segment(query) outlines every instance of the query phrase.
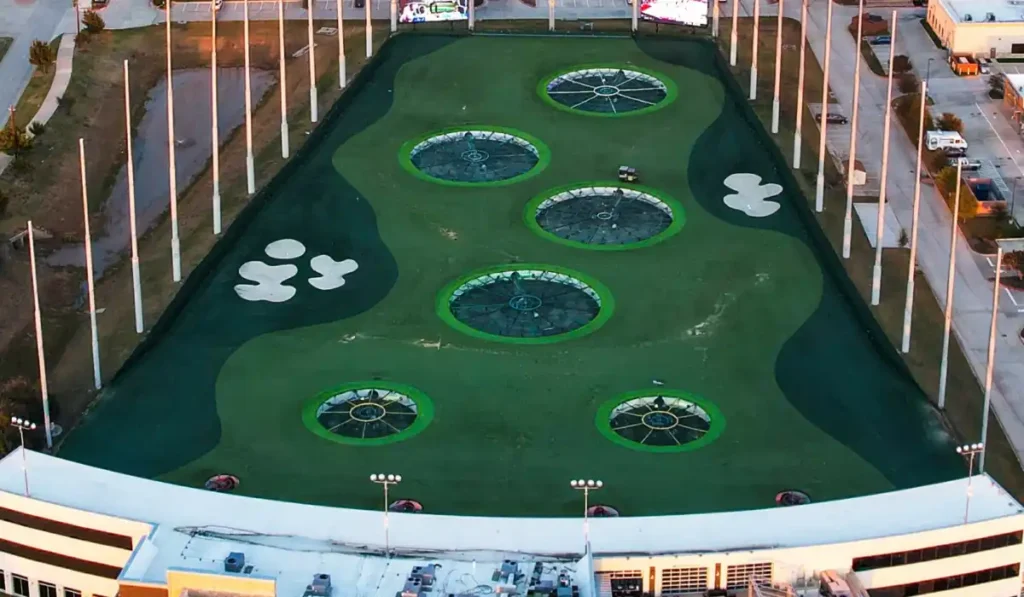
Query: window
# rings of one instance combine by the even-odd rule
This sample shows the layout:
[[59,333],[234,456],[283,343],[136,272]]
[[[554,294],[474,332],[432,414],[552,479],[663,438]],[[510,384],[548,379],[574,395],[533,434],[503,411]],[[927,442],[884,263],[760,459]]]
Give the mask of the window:
[[1019,564],[1007,566],[979,571],[960,575],[917,582],[905,585],[872,589],[872,593],[882,594],[892,597],[901,597],[934,593],[1002,580],[1019,576]]
[[884,568],[953,557],[1001,548],[1014,545],[1021,545],[1024,533],[1018,531],[1009,533],[920,549],[855,558],[853,559],[852,568],[856,572]]
[[75,589],[64,588],[63,593],[63,597],[82,597],[81,592]]
[[0,570],[0,592],[6,591],[6,585],[5,574],[3,570]]
[[45,582],[41,581],[38,583],[39,591],[39,597],[57,597],[57,589],[55,585]]
[[662,570],[662,588],[661,595],[679,595],[703,592],[708,586],[707,567],[690,567],[688,568],[671,568]]
[[29,597],[29,583],[27,578],[13,573],[11,576],[13,594],[22,597]]
[[1020,54],[1024,53],[1024,43],[1012,43],[1011,46],[1011,53],[1016,54]]
[[769,562],[762,563],[757,563],[737,565],[728,565],[726,571],[726,589],[745,589],[749,584],[750,580],[757,580],[771,583],[772,577],[772,564]]

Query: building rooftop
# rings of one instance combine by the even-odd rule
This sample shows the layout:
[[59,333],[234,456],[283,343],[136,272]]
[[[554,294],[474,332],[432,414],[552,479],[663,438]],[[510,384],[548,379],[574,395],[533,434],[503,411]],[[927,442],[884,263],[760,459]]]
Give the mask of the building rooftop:
[[989,21],[1000,22],[1024,22],[1024,0],[938,0],[946,10],[947,13],[959,23],[971,22],[982,23]]

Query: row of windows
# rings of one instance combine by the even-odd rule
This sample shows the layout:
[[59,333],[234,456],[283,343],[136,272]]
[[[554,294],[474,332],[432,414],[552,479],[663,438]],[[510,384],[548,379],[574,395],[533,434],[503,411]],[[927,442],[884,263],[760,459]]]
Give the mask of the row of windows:
[[[28,578],[13,573],[10,575],[11,581],[10,593],[16,597],[29,597],[30,593],[30,584]],[[38,581],[39,593],[39,597],[58,597],[58,590],[56,585],[42,581]],[[62,597],[82,597],[82,592],[75,589],[63,587]],[[8,592],[6,581],[6,576],[3,570],[0,570],[0,592]]]
[[1021,545],[1024,533],[1019,531],[1003,534],[926,548],[862,557],[853,559],[852,568],[855,572],[884,568],[953,557],[1015,545]]
[[893,587],[889,587],[868,591],[873,595],[884,595],[888,597],[905,597],[929,594],[1013,578],[1019,575],[1019,564],[984,570],[961,575],[952,576]]

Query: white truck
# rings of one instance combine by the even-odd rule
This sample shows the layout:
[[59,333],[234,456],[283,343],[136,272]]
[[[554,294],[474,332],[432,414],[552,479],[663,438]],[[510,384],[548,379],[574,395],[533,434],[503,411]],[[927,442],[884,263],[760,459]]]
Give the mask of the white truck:
[[926,148],[933,151],[938,150],[955,150],[966,151],[968,147],[966,140],[958,132],[952,131],[927,131],[926,136]]

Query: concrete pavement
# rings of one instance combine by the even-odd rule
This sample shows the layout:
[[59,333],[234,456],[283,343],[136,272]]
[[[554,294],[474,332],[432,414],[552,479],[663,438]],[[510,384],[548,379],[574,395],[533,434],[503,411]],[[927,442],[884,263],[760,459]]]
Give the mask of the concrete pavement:
[[11,0],[0,0],[0,36],[14,37],[14,41],[0,64],[0,106],[5,108],[16,104],[29,80],[34,67],[28,63],[29,49],[33,41],[39,39],[48,43],[61,32],[60,27],[64,15],[72,11],[70,0],[36,0],[28,5]]

